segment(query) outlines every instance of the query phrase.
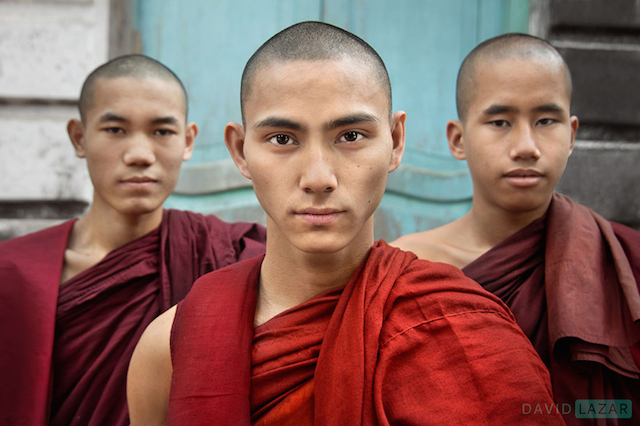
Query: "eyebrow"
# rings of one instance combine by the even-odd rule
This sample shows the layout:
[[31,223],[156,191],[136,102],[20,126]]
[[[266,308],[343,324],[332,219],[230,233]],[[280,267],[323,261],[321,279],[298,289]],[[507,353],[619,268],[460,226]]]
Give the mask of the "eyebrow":
[[[372,123],[370,122],[378,123],[379,121],[376,116],[366,113],[360,113],[338,118],[324,124],[324,130],[333,130],[340,127],[361,123]],[[302,125],[302,124],[288,119],[276,117],[269,117],[254,125],[253,128],[272,127],[286,128],[297,131],[307,130],[307,126]]]
[[[506,105],[493,104],[482,112],[485,115],[494,115],[506,113],[510,113],[519,112],[518,108]],[[539,112],[560,113],[564,112],[563,108],[558,105],[553,103],[536,106],[533,110],[535,112]]]
[[297,131],[306,130],[306,126],[302,125],[303,124],[288,119],[276,117],[267,117],[267,118],[259,122],[252,127],[255,129],[257,128],[268,127],[285,128]]
[[[102,115],[99,120],[101,123],[113,121],[125,123],[130,122],[125,118],[120,116],[109,112]],[[179,125],[179,120],[172,116],[167,116],[165,117],[160,117],[156,118],[151,121],[152,124],[160,124]]]
[[517,108],[510,106],[505,105],[493,104],[483,111],[483,115],[494,115],[512,112],[517,112],[518,110]]
[[102,115],[99,120],[101,122],[117,121],[118,122],[128,122],[128,120],[122,117],[115,114],[109,112]]
[[179,120],[176,118],[172,116],[168,116],[166,117],[162,117],[152,120],[152,124],[164,124],[175,125],[179,125]]
[[331,121],[327,123],[323,126],[325,130],[333,130],[340,127],[363,123],[377,123],[379,122],[378,118],[373,115],[365,113],[359,113],[339,118]]
[[560,113],[564,112],[564,109],[558,105],[554,103],[549,103],[551,104],[546,104],[538,106],[539,107],[534,108],[534,111],[539,112],[545,112]]

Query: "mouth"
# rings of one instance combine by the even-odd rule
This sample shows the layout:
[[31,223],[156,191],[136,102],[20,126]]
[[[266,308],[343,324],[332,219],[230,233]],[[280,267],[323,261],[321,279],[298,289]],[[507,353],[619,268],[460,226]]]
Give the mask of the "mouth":
[[135,189],[143,189],[151,187],[154,184],[158,182],[158,181],[154,179],[147,176],[135,176],[119,181],[126,186]]
[[513,185],[519,187],[529,187],[537,185],[543,178],[545,176],[540,172],[533,169],[515,169],[517,170],[512,170],[504,174],[503,177]]
[[295,215],[300,217],[308,223],[314,225],[326,225],[334,221],[338,218],[341,213],[345,213],[345,210],[336,209],[330,208],[309,208],[294,212]]
[[127,179],[123,179],[122,182],[131,183],[139,183],[152,182],[156,182],[156,180],[146,176],[134,176]]

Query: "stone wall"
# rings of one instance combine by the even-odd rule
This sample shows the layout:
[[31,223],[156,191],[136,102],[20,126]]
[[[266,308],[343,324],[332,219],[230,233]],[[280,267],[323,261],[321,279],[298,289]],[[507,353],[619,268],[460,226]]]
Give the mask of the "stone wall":
[[590,207],[608,219],[640,228],[640,0],[531,0],[530,32],[548,40],[561,52],[571,69],[573,80],[572,113],[578,116],[580,123],[576,145],[558,189],[578,202]]
[[92,189],[84,160],[76,157],[66,132],[66,124],[70,118],[78,118],[77,103],[82,82],[92,70],[110,57],[131,51],[136,40],[132,31],[127,31],[131,26],[131,0],[1,0],[0,5],[0,130],[0,240],[24,234],[82,214],[91,201]]

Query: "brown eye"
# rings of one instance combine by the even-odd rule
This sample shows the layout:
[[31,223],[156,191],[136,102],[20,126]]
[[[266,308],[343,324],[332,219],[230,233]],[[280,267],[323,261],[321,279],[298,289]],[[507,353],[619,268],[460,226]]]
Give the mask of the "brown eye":
[[340,142],[356,142],[360,140],[365,136],[361,134],[361,133],[353,131],[349,131],[342,135],[340,139]]
[[154,134],[158,136],[170,136],[176,133],[171,130],[167,129],[158,129],[156,130],[155,130]]
[[282,134],[278,134],[270,138],[269,139],[268,141],[272,144],[281,146],[290,145],[294,143],[293,139],[287,135]]

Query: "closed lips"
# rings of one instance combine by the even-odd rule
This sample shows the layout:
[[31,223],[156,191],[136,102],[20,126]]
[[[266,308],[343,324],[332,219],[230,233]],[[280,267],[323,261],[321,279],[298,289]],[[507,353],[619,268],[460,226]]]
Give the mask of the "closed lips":
[[536,177],[543,176],[543,174],[537,171],[533,170],[514,170],[504,174],[505,177]]

